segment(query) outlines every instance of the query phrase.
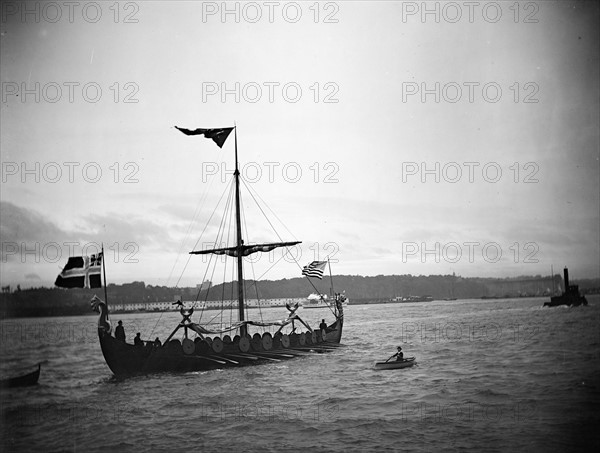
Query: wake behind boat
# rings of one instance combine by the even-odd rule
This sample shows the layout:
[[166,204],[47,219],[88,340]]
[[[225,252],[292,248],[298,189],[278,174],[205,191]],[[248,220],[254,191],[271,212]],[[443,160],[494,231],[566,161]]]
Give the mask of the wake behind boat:
[[[233,238],[233,244],[208,250],[192,250],[189,255],[210,255],[209,264],[215,266],[219,260],[212,258],[219,255],[234,258],[235,266],[231,265],[227,272],[235,271],[237,279],[231,282],[231,294],[237,293],[237,304],[221,303],[221,318],[202,319],[205,310],[197,308],[208,300],[211,287],[204,291],[200,289],[193,305],[189,307],[179,302],[181,320],[163,344],[158,341],[144,341],[137,337],[134,344],[126,344],[122,326],[117,327],[116,336],[112,336],[112,326],[109,320],[103,252],[95,256],[70,258],[55,285],[65,287],[99,287],[101,262],[104,276],[104,302],[94,295],[91,308],[99,313],[98,332],[101,349],[107,364],[114,374],[119,377],[158,372],[188,372],[282,361],[313,352],[325,352],[337,348],[341,340],[344,315],[341,300],[329,307],[334,320],[314,328],[301,318],[298,312],[299,305],[286,304],[287,313],[284,318],[276,321],[262,319],[262,311],[253,310],[259,319],[251,319],[246,300],[254,283],[244,279],[243,268],[244,257],[260,252],[269,252],[277,248],[290,249],[301,242],[295,241],[250,244],[247,238],[248,233],[242,231],[240,183],[241,179],[238,162],[237,129],[233,127],[220,129],[177,129],[187,135],[201,135],[212,140],[221,148],[230,134],[235,129],[235,169],[225,209],[214,244],[229,244],[228,238]],[[322,277],[322,269],[327,262],[315,261],[303,269],[320,268]],[[196,322],[191,318],[196,308],[201,314]],[[249,186],[245,184],[254,201],[258,204]]]
[[301,304],[304,309],[321,308],[331,308],[335,307],[337,303],[341,303],[345,308],[348,304],[348,300],[344,294],[334,294],[333,300],[329,300],[327,294],[321,294],[311,293],[305,301],[301,302]]
[[304,309],[315,308],[328,308],[330,305],[327,299],[327,295],[321,294],[311,293],[306,299],[306,300],[301,303]]

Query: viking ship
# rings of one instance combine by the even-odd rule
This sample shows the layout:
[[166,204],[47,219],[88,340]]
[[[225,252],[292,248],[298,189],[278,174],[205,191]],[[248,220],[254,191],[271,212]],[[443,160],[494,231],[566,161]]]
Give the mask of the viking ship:
[[[236,126],[222,129],[177,129],[187,135],[200,135],[213,140],[221,149],[232,130],[235,138],[235,168],[231,196],[235,219],[229,228],[235,232],[231,245],[204,250],[192,250],[189,255],[217,255],[234,259],[237,278],[232,280],[232,291],[237,290],[237,303],[229,303],[229,309],[237,310],[237,320],[216,326],[210,322],[194,321],[193,316],[195,306],[190,307],[179,301],[181,320],[163,344],[147,341],[130,344],[112,334],[106,290],[106,272],[102,258],[105,300],[101,300],[95,295],[91,302],[92,309],[99,313],[98,330],[100,346],[108,367],[118,377],[161,372],[188,372],[277,362],[316,352],[328,352],[338,347],[341,340],[344,316],[341,296],[331,308],[333,319],[315,328],[301,318],[298,304],[286,304],[287,313],[284,319],[276,321],[251,319],[246,302],[248,281],[244,279],[244,258],[254,253],[269,252],[280,247],[287,249],[300,243],[300,241],[246,244],[242,235],[242,222],[240,194],[240,174],[238,161],[237,130]],[[227,235],[221,232],[214,244],[221,244]],[[197,298],[196,303],[204,303]]]

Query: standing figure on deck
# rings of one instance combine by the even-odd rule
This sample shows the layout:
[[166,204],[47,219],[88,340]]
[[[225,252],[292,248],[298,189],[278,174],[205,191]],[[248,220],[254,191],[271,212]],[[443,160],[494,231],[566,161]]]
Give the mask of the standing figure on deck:
[[118,325],[115,330],[115,338],[120,341],[124,342],[126,341],[126,337],[123,325],[121,320],[118,320]]

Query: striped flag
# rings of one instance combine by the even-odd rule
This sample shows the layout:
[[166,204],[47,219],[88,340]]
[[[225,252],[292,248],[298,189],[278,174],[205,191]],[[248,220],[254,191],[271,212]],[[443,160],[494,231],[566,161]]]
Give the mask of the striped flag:
[[309,277],[316,277],[322,280],[325,267],[327,265],[327,261],[313,261],[308,265],[304,267],[302,271],[302,275]]
[[101,267],[103,256],[102,252],[95,255],[79,257],[69,257],[66,265],[55,281],[55,286],[66,288],[98,288],[102,286],[101,279]]

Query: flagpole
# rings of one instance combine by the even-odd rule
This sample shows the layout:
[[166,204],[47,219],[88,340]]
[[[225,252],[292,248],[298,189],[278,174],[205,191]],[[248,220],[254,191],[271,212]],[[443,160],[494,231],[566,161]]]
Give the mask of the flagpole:
[[336,294],[334,293],[333,282],[331,268],[330,264],[329,255],[327,258],[329,270],[330,272],[330,279],[331,291],[331,295],[332,295]]
[[105,303],[108,310],[107,288],[106,282],[105,263],[105,258],[103,246],[103,242],[101,246],[102,250],[102,257],[103,277],[103,285],[104,287]]

